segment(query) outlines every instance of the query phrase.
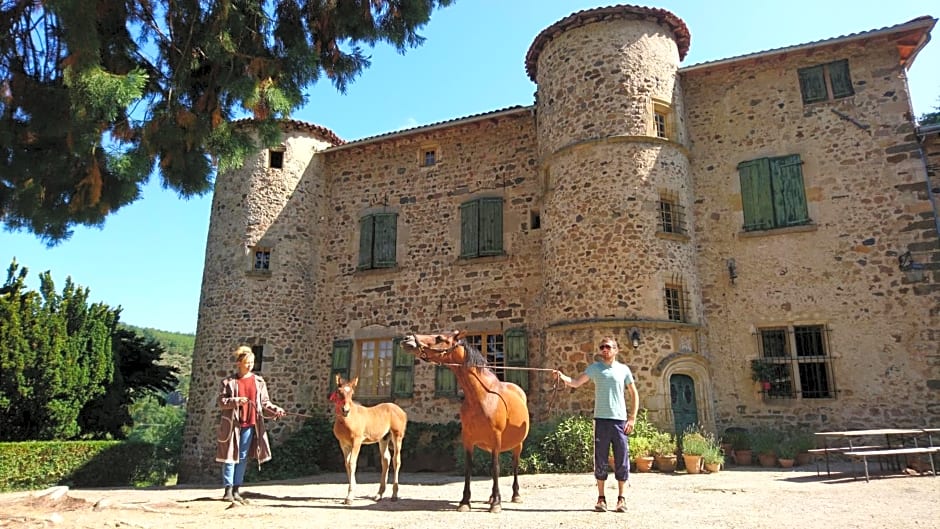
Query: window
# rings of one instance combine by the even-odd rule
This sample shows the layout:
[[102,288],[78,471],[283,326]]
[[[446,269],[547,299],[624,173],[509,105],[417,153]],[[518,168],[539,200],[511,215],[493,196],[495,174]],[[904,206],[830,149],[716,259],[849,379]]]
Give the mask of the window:
[[[464,338],[468,344],[476,349],[483,355],[487,364],[500,380],[516,383],[524,390],[528,391],[528,374],[526,370],[511,368],[518,367],[527,367],[527,337],[524,329],[510,329],[504,333],[488,332],[468,335]],[[440,396],[455,396],[457,392],[456,376],[449,368],[437,366],[435,373],[435,395]]]
[[671,139],[673,135],[672,132],[672,112],[671,108],[665,101],[653,100],[652,103],[653,108],[652,115],[652,127],[651,134],[656,137],[664,139]]
[[257,271],[269,271],[271,263],[271,251],[269,248],[255,247],[253,250],[253,259],[252,270]]
[[847,97],[853,95],[854,91],[851,79],[847,59],[799,69],[798,73],[803,103],[806,104]]
[[764,230],[806,224],[810,222],[808,214],[802,171],[802,162],[799,155],[789,155],[784,157],[764,158],[743,162],[738,165],[744,218],[744,231]]
[[359,377],[357,394],[360,398],[367,399],[394,397],[410,397],[413,393],[413,373],[414,357],[401,351],[398,339],[384,338],[359,340],[354,344],[352,340],[334,340],[331,362],[330,387],[335,390],[335,375],[339,374],[345,379]]
[[254,365],[252,371],[256,373],[261,373],[263,364],[263,355],[264,345],[252,345],[251,349],[254,355]]
[[660,231],[667,233],[686,234],[684,207],[680,206],[678,197],[675,192],[667,192],[661,194],[659,203],[660,219]]
[[465,203],[460,206],[461,220],[461,258],[470,258],[503,254],[503,198],[480,198]]
[[417,161],[419,166],[424,167],[431,167],[441,162],[441,150],[439,144],[432,142],[428,143],[425,143],[420,146],[417,152]]
[[831,360],[828,350],[828,330],[822,325],[792,326],[791,327],[763,328],[758,331],[758,343],[760,350],[760,374],[755,367],[755,376],[759,376],[764,396],[771,399],[806,398],[833,398],[835,394]]
[[284,149],[270,149],[269,152],[269,167],[272,168],[279,169],[283,168],[284,158]]
[[680,277],[673,277],[672,280],[664,285],[664,305],[667,319],[671,321],[682,322],[686,322],[688,317],[688,296],[684,289],[683,284]]
[[397,222],[397,213],[377,213],[364,216],[360,220],[360,247],[358,269],[361,270],[381,268],[390,268],[396,266]]

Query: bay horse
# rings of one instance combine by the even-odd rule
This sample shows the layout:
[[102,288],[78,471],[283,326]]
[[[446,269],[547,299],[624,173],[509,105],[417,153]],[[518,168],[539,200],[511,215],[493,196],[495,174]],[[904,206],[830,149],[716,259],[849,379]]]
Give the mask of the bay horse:
[[352,400],[358,383],[358,377],[346,382],[338,373],[335,379],[337,388],[330,394],[329,399],[335,406],[335,413],[333,431],[343,453],[349,486],[344,503],[350,506],[356,481],[356,468],[361,445],[378,443],[382,464],[380,487],[375,500],[380,502],[385,491],[390,461],[389,444],[393,448],[394,468],[392,494],[391,501],[398,501],[399,475],[401,463],[401,449],[407,423],[407,415],[398,405],[388,402],[369,407],[361,405]]
[[492,455],[491,472],[493,481],[492,492],[489,500],[491,512],[501,512],[501,498],[499,488],[499,453],[512,450],[513,493],[511,502],[518,503],[522,501],[519,493],[518,468],[521,451],[529,430],[529,417],[526,394],[518,385],[499,380],[495,374],[487,368],[483,355],[464,340],[464,334],[458,331],[430,335],[408,334],[401,341],[402,349],[425,361],[446,366],[455,373],[458,384],[465,394],[460,411],[462,445],[465,452],[465,484],[462,498],[457,510],[464,513],[470,510],[470,485],[473,448],[478,447]]

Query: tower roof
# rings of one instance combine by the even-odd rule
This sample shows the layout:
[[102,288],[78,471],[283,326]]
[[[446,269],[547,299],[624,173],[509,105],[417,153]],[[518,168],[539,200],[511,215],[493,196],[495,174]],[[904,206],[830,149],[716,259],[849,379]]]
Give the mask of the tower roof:
[[536,81],[538,56],[550,41],[563,32],[595,22],[620,19],[651,19],[666,27],[672,32],[678,48],[680,60],[684,58],[688,52],[690,44],[690,33],[684,21],[670,11],[664,9],[630,5],[615,5],[576,12],[546,28],[538,34],[527,52],[525,61],[527,74],[532,81]]

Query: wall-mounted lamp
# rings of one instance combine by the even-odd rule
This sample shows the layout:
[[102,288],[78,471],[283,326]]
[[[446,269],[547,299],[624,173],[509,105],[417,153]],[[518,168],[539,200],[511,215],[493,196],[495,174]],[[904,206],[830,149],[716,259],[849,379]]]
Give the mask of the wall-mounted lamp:
[[630,330],[629,336],[631,343],[634,349],[638,349],[640,345],[641,341],[641,336],[639,330],[635,327]]
[[731,258],[726,261],[726,265],[728,270],[729,277],[731,284],[734,284],[735,280],[737,277],[737,272],[735,259]]

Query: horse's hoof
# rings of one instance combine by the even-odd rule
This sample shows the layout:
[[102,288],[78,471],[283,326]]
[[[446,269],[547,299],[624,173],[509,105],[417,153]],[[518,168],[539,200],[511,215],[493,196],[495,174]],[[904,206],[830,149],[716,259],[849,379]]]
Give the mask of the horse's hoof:
[[346,505],[352,505],[352,503],[353,503],[351,498],[346,498],[343,503]]
[[500,504],[492,504],[489,510],[490,513],[500,513],[502,509]]
[[470,510],[470,505],[468,504],[460,504],[457,509],[458,512],[469,512]]
[[511,500],[513,504],[514,503],[523,503],[522,497],[520,496],[513,496]]
[[397,502],[399,498],[397,496],[393,496],[391,499],[392,502]]

